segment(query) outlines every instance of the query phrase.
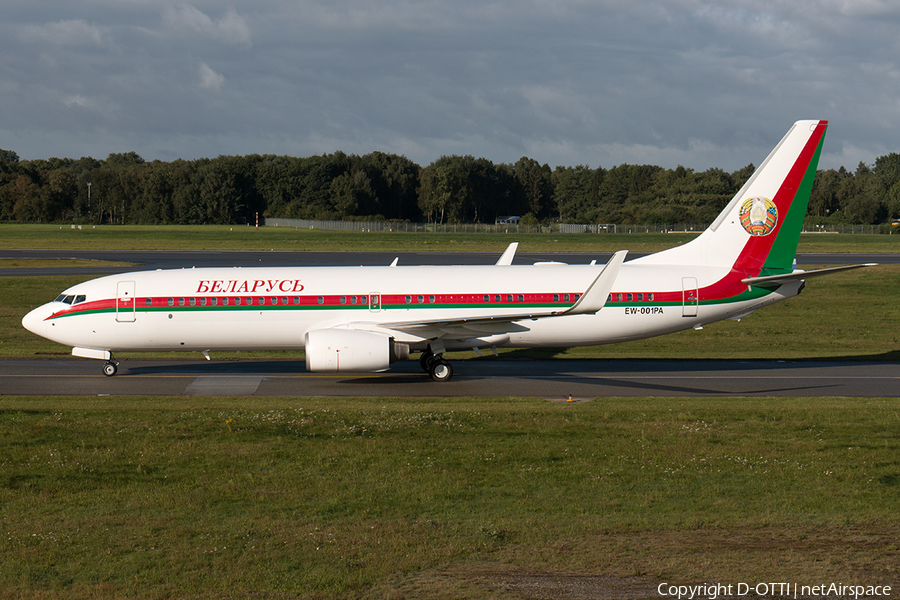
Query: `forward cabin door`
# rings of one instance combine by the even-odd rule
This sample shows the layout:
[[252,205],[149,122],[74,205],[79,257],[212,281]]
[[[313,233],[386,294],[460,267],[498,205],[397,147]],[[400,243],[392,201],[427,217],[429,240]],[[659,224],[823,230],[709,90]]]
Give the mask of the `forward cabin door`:
[[135,322],[135,281],[122,281],[117,283],[116,312],[116,320],[119,322]]
[[682,277],[683,287],[683,317],[698,317],[699,294],[698,283],[696,278],[692,277]]

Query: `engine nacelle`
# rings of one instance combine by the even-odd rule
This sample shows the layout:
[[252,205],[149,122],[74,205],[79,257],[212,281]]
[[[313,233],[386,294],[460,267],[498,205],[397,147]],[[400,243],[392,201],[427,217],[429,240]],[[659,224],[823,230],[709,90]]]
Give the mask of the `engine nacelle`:
[[307,332],[305,338],[306,370],[312,372],[374,372],[387,370],[390,364],[399,360],[409,359],[409,345],[395,342],[393,338],[387,335],[373,332],[344,329],[321,329]]

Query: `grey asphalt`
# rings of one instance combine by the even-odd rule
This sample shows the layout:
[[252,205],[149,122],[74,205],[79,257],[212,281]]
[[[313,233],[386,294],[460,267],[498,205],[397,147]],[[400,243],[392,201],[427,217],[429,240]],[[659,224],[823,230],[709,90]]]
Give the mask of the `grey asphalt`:
[[451,382],[434,383],[422,372],[416,360],[396,364],[386,373],[335,374],[307,373],[303,360],[215,360],[122,360],[118,375],[108,378],[100,373],[101,361],[65,358],[0,360],[0,395],[92,395],[316,397],[448,397],[471,396],[536,397],[563,402],[570,394],[577,401],[609,396],[710,397],[747,396],[803,397],[900,397],[900,363],[865,360],[787,361],[697,360],[557,360],[493,359],[454,361],[455,374]]
[[[357,252],[217,251],[139,251],[105,250],[50,250],[0,249],[0,259],[73,259],[129,262],[134,266],[117,267],[103,266],[0,269],[0,276],[36,276],[83,275],[86,279],[111,274],[143,270],[201,267],[303,266],[388,265],[398,256],[400,265],[487,265],[495,263],[501,253],[465,252]],[[798,265],[845,264],[856,264],[873,262],[881,264],[900,264],[900,254],[881,253],[875,254],[797,254]],[[593,259],[605,264],[612,253],[586,253],[518,252],[513,263],[527,265],[539,261],[557,261],[572,264],[587,264]],[[646,253],[630,253],[628,258],[635,258]]]

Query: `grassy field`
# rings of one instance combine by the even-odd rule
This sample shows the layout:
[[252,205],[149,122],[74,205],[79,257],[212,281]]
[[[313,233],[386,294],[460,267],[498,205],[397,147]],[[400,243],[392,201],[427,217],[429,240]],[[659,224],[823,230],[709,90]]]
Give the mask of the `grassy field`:
[[[694,238],[694,234],[500,234],[366,232],[342,232],[265,227],[259,229],[243,226],[99,226],[79,230],[57,225],[34,225],[0,224],[0,248],[70,249],[221,250],[338,251],[345,250],[372,251],[470,251],[501,252],[510,242],[520,242],[520,251],[545,252],[607,252],[627,249],[632,252],[653,252],[687,242]],[[900,235],[845,235],[803,234],[801,239],[799,252],[900,252]]]
[[659,582],[686,583],[760,581],[897,585],[900,560],[900,416],[896,399],[600,399],[579,405],[518,398],[425,400],[309,399],[5,398],[0,412],[2,533],[0,537],[0,598],[522,598],[516,583],[554,574],[599,586],[630,582],[651,599]]
[[0,258],[0,270],[5,269],[13,269],[24,268],[33,269],[56,268],[100,267],[121,266],[129,266],[135,263],[95,260],[63,259],[20,259]]

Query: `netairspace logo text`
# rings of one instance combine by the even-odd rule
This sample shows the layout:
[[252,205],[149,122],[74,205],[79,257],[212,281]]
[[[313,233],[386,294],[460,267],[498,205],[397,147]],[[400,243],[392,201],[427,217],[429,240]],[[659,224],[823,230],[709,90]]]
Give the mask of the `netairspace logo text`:
[[738,598],[752,594],[758,597],[791,598],[830,597],[853,598],[851,599],[886,597],[891,597],[891,586],[865,585],[846,585],[839,583],[808,585],[786,582],[719,584],[675,585],[665,582],[656,587],[660,597],[674,598],[680,600]]

